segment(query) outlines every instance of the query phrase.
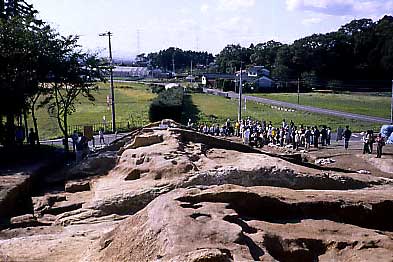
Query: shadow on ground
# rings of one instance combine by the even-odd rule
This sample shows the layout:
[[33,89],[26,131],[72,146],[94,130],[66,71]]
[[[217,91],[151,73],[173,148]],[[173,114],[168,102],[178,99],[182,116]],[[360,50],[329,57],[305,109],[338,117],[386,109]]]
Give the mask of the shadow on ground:
[[200,119],[199,120],[199,115],[200,111],[197,106],[193,103],[192,98],[193,97],[189,94],[186,94],[184,97],[183,106],[183,110],[181,118],[181,123],[183,124],[187,124],[189,119],[194,123],[198,123]]

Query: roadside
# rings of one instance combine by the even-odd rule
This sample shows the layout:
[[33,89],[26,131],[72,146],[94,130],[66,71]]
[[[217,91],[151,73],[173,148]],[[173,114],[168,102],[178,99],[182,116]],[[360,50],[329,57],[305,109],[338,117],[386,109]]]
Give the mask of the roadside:
[[[276,106],[295,109],[295,110],[299,110],[308,112],[333,116],[369,122],[383,124],[389,124],[391,123],[390,119],[383,118],[351,113],[321,108],[314,107],[310,106],[305,106],[291,103],[253,96],[247,95],[243,95],[243,99],[245,99],[249,101],[253,101],[259,103]],[[238,94],[233,92],[223,92],[219,90],[203,88],[203,92],[207,94],[226,97],[233,99],[238,99]]]

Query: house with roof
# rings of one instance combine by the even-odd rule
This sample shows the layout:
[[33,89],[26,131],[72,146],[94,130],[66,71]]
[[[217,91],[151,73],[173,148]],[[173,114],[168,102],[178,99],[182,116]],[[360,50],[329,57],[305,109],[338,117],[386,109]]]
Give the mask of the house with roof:
[[[241,71],[238,71],[234,74],[228,74],[210,73],[202,75],[202,85],[219,88],[225,84],[221,82],[225,82],[226,89],[234,91],[236,90],[236,86],[240,79],[240,73],[242,76],[242,80],[243,84],[248,84],[250,87],[250,91],[266,91],[274,87],[274,81],[270,77],[270,71],[263,66],[253,66],[249,68]],[[227,83],[230,82],[230,85]]]
[[124,78],[128,79],[143,78],[147,77],[149,75],[149,71],[147,67],[134,67],[120,66],[116,66],[113,70],[113,76],[116,78]]
[[202,85],[206,86],[210,86],[212,87],[216,86],[217,79],[218,80],[226,80],[235,82],[236,78],[236,76],[232,74],[228,74],[212,73],[206,73],[208,74],[204,74],[201,79],[202,79]]
[[253,66],[245,70],[244,70],[236,72],[236,80],[239,81],[240,77],[240,73],[242,77],[242,81],[244,84],[248,83],[251,87],[251,91],[265,91],[274,87],[274,82],[270,77],[270,71],[263,66]]

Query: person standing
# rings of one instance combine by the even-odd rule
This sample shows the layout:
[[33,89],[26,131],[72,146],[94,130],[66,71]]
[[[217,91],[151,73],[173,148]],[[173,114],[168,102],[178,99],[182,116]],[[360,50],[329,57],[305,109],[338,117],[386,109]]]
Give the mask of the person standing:
[[363,137],[362,136],[363,148],[363,154],[367,154],[365,153],[369,154],[370,153],[369,146],[368,132],[364,133],[362,131]]
[[238,137],[239,137],[240,131],[240,125],[238,121],[236,121],[235,126],[235,136]]
[[327,135],[326,144],[329,145],[331,144],[331,128],[329,127],[327,127]]
[[374,153],[373,152],[373,145],[375,141],[374,134],[373,130],[369,130],[368,133],[369,131],[369,146],[370,154]]
[[79,136],[76,130],[75,129],[71,137],[73,146],[73,151],[76,152],[76,147],[79,140]]
[[322,126],[322,128],[320,132],[321,134],[321,142],[322,146],[326,146],[327,140],[327,130],[326,126]]
[[28,136],[28,140],[31,147],[34,147],[36,143],[37,137],[36,133],[34,132],[33,128],[30,128],[30,131]]
[[103,129],[100,129],[99,132],[99,140],[101,145],[106,143],[105,142],[105,141]]
[[379,133],[376,139],[377,147],[377,158],[381,158],[382,154],[382,149],[385,144],[384,138],[382,137],[381,133]]
[[313,136],[314,146],[316,148],[318,148],[320,133],[320,132],[317,126],[315,126],[314,131],[314,136],[313,134],[314,138]]
[[346,126],[346,127],[343,133],[344,139],[344,146],[347,151],[349,146],[349,141],[351,137],[352,133],[350,129],[349,130],[349,126]]
[[308,126],[305,131],[305,135],[304,133],[305,139],[305,149],[308,150],[309,150],[311,142],[311,138],[312,134],[311,135],[311,130]]
[[250,130],[248,127],[244,132],[244,136],[243,140],[244,144],[248,145],[250,140]]

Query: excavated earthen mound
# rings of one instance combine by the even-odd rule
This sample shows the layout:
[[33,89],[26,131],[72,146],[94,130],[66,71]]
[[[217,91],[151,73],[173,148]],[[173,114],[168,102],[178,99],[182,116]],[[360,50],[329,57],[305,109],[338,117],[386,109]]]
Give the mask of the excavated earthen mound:
[[154,124],[136,131],[112,145],[103,152],[90,157],[82,164],[71,169],[66,176],[65,192],[48,194],[32,198],[34,214],[14,219],[12,229],[0,231],[0,260],[15,261],[192,261],[392,261],[393,247],[393,181],[389,179],[354,173],[343,170],[341,172],[321,169],[262,152],[244,145],[190,131],[176,123],[169,121],[160,127]]

